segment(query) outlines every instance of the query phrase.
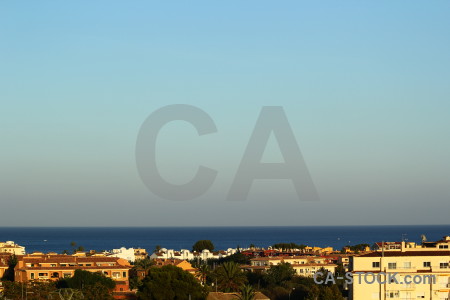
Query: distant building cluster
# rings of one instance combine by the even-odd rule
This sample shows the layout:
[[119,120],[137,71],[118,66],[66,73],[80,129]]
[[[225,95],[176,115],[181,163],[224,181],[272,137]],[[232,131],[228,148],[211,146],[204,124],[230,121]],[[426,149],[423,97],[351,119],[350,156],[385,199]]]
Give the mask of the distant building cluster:
[[[241,270],[251,272],[267,272],[271,267],[286,263],[290,264],[297,276],[313,277],[319,272],[328,272],[336,274],[337,270],[349,272],[355,280],[345,286],[347,299],[351,300],[370,299],[432,299],[441,300],[450,298],[450,235],[431,243],[424,238],[421,244],[406,241],[380,242],[374,244],[371,248],[362,244],[355,251],[355,247],[345,247],[339,252],[330,247],[325,248],[304,246],[300,249],[264,248],[229,249],[218,251],[205,250],[198,252],[183,249],[179,250],[161,248],[150,254],[143,248],[120,248],[102,252],[91,251],[85,252],[78,251],[71,255],[65,254],[36,252],[29,254],[25,254],[25,248],[11,241],[0,242],[0,278],[11,268],[9,263],[12,256],[16,257],[17,263],[14,268],[14,280],[18,282],[51,281],[72,277],[77,269],[100,273],[114,280],[116,284],[113,296],[117,299],[132,299],[136,292],[130,290],[130,270],[141,261],[149,261],[150,268],[159,268],[169,265],[176,266],[189,273],[199,280],[199,270],[194,267],[211,259],[219,260],[238,253],[247,257],[250,263],[240,265]],[[225,293],[211,293],[208,299],[233,299],[234,295]],[[369,282],[356,278],[368,273],[385,280]],[[416,275],[434,276],[434,280],[409,282],[404,279],[415,278]],[[137,278],[144,279],[149,268],[134,267]],[[396,274],[399,282],[388,280],[392,274]],[[262,293],[259,299],[266,299]]]
[[236,253],[237,249],[230,248],[225,251],[214,251],[212,252],[205,248],[202,252],[192,252],[188,250],[184,249],[177,251],[170,249],[163,248],[157,251],[150,255],[150,259],[170,259],[193,260],[200,260],[205,261],[209,259],[218,259],[227,257]]

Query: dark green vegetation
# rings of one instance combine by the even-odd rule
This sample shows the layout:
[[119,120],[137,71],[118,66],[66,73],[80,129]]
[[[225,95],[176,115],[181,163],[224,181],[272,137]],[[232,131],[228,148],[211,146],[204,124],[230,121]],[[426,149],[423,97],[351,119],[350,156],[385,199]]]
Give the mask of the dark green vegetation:
[[205,249],[210,250],[208,251],[212,251],[214,250],[214,246],[212,242],[209,240],[199,240],[201,241],[197,241],[193,246],[193,251],[196,252],[200,252],[204,250]]
[[38,282],[24,283],[8,281],[3,281],[4,289],[3,294],[0,299],[6,299],[17,300],[26,298],[29,300],[60,299],[59,293],[68,294],[73,295],[72,299],[77,299],[94,300],[103,299],[105,300],[112,299],[112,291],[115,286],[115,282],[111,279],[106,277],[100,273],[94,273],[82,270],[76,270],[74,276],[71,278],[62,279],[57,282]]
[[277,249],[289,250],[294,249],[303,249],[307,247],[307,246],[303,244],[287,243],[278,243],[273,245],[272,244],[272,248]]
[[148,300],[168,300],[172,299],[180,300],[187,299],[197,300],[206,299],[207,291],[194,276],[176,266],[168,265],[160,268],[151,268],[139,288],[138,294],[139,299]]

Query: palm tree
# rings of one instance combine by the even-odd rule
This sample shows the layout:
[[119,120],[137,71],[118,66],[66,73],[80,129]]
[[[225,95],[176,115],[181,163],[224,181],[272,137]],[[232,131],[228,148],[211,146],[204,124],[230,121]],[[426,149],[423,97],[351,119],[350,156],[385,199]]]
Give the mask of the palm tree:
[[246,283],[247,279],[244,273],[240,269],[238,264],[234,262],[225,262],[216,269],[215,274],[217,281],[218,286],[221,291],[227,292],[238,291],[240,286]]
[[248,285],[243,285],[241,288],[239,296],[238,294],[238,299],[241,300],[255,300],[255,295],[256,293],[252,286]]
[[204,285],[206,284],[206,280],[207,278],[210,274],[210,269],[208,265],[207,264],[203,264],[197,267],[196,275],[201,279],[202,285]]
[[145,271],[146,275],[147,273],[150,268],[150,267],[154,265],[154,261],[151,260],[147,258],[145,259],[140,259],[136,260],[134,264],[135,268],[139,269],[143,269]]

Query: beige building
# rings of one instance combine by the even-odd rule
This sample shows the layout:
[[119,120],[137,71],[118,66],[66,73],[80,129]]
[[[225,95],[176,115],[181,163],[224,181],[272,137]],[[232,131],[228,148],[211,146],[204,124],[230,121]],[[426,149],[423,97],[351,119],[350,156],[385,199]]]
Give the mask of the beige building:
[[[400,247],[393,243],[383,247],[391,250],[378,251],[357,256],[351,258],[350,268],[353,274],[353,284],[350,285],[350,299],[356,300],[383,299],[399,299],[403,300],[422,299],[445,300],[450,298],[450,251],[437,247],[430,247],[427,249],[420,247],[412,247],[406,243],[402,242]],[[364,274],[356,274],[361,271]]]
[[0,242],[0,253],[6,253],[18,255],[25,255],[25,247],[19,245],[12,241],[7,241],[5,242]]
[[92,272],[99,272],[112,279],[116,282],[116,286],[115,291],[120,292],[129,290],[129,270],[131,267],[127,260],[113,257],[82,257],[63,255],[46,255],[33,254],[35,255],[18,256],[18,262],[15,268],[15,281],[21,282],[36,281],[56,281],[62,278],[67,278],[72,277],[77,269],[80,269]]
[[308,277],[312,277],[317,271],[323,268],[330,272],[334,273],[337,266],[336,264],[327,263],[326,258],[321,257],[317,256],[294,256],[290,257],[282,256],[278,256],[274,257],[264,257],[254,258],[250,260],[250,266],[244,266],[243,269],[251,271],[264,271],[268,270],[272,266],[277,265],[281,263],[287,263],[291,264],[297,275],[302,276]]

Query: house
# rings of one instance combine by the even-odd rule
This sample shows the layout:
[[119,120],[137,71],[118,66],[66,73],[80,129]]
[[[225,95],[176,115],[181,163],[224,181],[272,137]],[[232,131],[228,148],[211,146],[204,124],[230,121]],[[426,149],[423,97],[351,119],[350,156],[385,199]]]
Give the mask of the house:
[[72,277],[77,269],[80,269],[92,272],[99,272],[112,279],[116,282],[116,286],[115,291],[119,292],[124,291],[129,291],[129,274],[130,264],[124,259],[112,257],[97,257],[93,256],[87,257],[82,257],[63,255],[39,255],[35,254],[33,255],[18,256],[18,262],[15,268],[15,281],[21,282],[36,281],[56,281],[62,278]]
[[175,259],[188,260],[192,260],[196,259],[205,261],[208,259],[218,259],[229,256],[236,253],[238,250],[230,248],[225,251],[210,251],[205,249],[201,252],[192,252],[186,249],[182,249],[181,251],[177,251],[170,249],[163,248],[158,251],[153,253],[150,257],[152,259]]
[[159,268],[168,265],[172,265],[178,267],[187,272],[197,277],[197,269],[192,266],[189,262],[185,260],[173,259],[158,259],[154,260],[155,264],[151,267],[157,267]]
[[242,268],[251,272],[255,271],[259,272],[263,271],[267,271],[271,267],[283,263],[287,263],[291,264],[297,275],[308,277],[313,276],[318,270],[322,268],[334,273],[337,266],[336,264],[329,263],[325,257],[313,256],[292,256],[290,257],[277,256],[273,257],[261,257],[250,259],[250,266],[243,266]]
[[12,241],[7,241],[5,242],[0,242],[0,253],[8,253],[18,255],[25,255],[25,247],[19,245]]

